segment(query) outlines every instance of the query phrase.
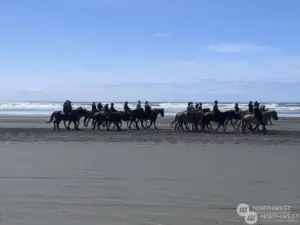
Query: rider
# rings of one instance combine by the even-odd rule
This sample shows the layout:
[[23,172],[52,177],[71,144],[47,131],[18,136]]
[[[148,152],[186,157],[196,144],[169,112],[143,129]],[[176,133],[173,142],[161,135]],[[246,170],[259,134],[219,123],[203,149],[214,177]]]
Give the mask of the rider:
[[63,105],[63,110],[64,114],[68,114],[68,100],[66,100]]
[[259,108],[259,104],[260,105],[257,101],[254,103],[255,108],[254,109],[254,115],[257,119],[260,125],[261,123],[263,126],[262,115],[262,114]]
[[145,103],[145,111],[149,116],[151,112],[151,108],[147,100]]
[[248,109],[249,113],[253,113],[253,105],[251,100],[248,105]]
[[192,110],[191,107],[191,102],[188,102],[187,109],[187,115],[190,115]]
[[239,114],[241,110],[240,109],[238,103],[235,103],[234,110],[236,114]]
[[200,101],[198,109],[200,111],[202,111],[202,103]]
[[96,103],[94,101],[92,104],[92,113],[96,113],[97,111]]
[[139,99],[138,102],[136,106],[136,110],[138,111],[142,109],[141,106],[141,101]]
[[125,112],[129,112],[131,110],[129,106],[128,107],[128,102],[127,100],[124,104],[124,110]]
[[68,108],[67,106],[68,110],[68,113],[72,112],[73,108],[72,106],[72,102],[68,100]]
[[104,115],[106,115],[110,112],[109,108],[109,104],[105,104],[105,106],[103,108],[104,111]]
[[218,101],[216,100],[214,101],[213,112],[217,114],[218,112],[219,114]]
[[99,102],[97,106],[98,111],[101,111],[103,109],[103,105]]
[[110,110],[112,112],[117,112],[117,111],[114,107],[114,103],[111,103]]
[[195,108],[193,104],[193,102],[188,102],[187,111],[187,116],[191,116],[190,115],[194,116]]

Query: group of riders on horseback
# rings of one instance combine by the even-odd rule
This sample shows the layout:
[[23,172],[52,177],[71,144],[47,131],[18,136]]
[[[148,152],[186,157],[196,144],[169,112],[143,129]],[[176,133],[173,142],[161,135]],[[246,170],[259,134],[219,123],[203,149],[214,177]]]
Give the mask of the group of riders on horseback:
[[[135,123],[136,128],[139,129],[138,123],[140,122],[143,128],[145,128],[144,121],[147,125],[147,120],[150,120],[150,124],[147,128],[151,127],[153,124],[155,129],[157,129],[156,124],[156,120],[159,115],[164,116],[164,108],[157,108],[152,110],[147,100],[143,109],[142,104],[140,100],[138,102],[135,109],[132,110],[128,105],[127,100],[124,104],[124,111],[117,111],[114,107],[114,103],[108,104],[103,105],[99,102],[96,107],[96,102],[92,103],[91,111],[87,110],[80,106],[73,110],[72,101],[66,100],[63,105],[63,110],[53,112],[50,119],[47,123],[53,122],[54,126],[54,129],[59,129],[60,121],[64,121],[66,128],[69,129],[70,123],[73,122],[74,124],[74,128],[78,130],[80,118],[84,117],[84,126],[88,126],[89,121],[92,119],[93,123],[93,128],[94,130],[97,123],[99,129],[101,124],[106,126],[108,130],[111,123],[113,123],[119,130],[122,125],[122,121],[127,121],[128,128],[131,128],[131,124]],[[65,121],[69,122],[67,127]]]
[[[254,115],[262,124],[262,112],[266,111],[265,105],[261,105],[261,107],[259,102],[255,101],[254,106],[252,101],[250,101],[248,105],[248,111],[250,114],[254,114]],[[194,108],[193,102],[188,102],[187,108],[186,113],[187,111],[187,115],[189,115],[193,116],[193,114],[197,111],[201,111],[203,110],[202,105],[202,103],[197,103]],[[216,114],[216,115],[220,114],[220,111],[218,105],[218,101],[216,100],[215,99],[212,113]],[[238,103],[235,103],[234,110],[237,116],[238,116],[241,114],[241,110],[239,107]]]
[[[104,107],[100,101],[97,105],[94,101],[92,104],[91,111],[80,107],[73,109],[71,101],[67,100],[63,105],[63,111],[57,111],[52,114],[50,119],[48,122],[53,122],[57,124],[57,128],[59,129],[59,121],[69,121],[68,130],[71,120],[78,129],[80,117],[84,117],[84,125],[87,126],[91,118],[92,119],[94,128],[96,123],[98,124],[98,130],[100,125],[106,122],[106,125],[112,123],[116,125],[119,130],[122,125],[122,121],[127,121],[128,128],[130,128],[133,121],[136,125],[137,130],[139,121],[144,129],[143,121],[147,123],[149,119],[151,123],[148,128],[154,124],[154,128],[157,129],[155,122],[159,113],[163,118],[164,114],[164,109],[152,109],[147,100],[143,109],[142,106],[141,101],[138,101],[135,109],[130,108],[127,101],[124,104],[124,111],[117,111],[114,107],[114,103],[104,105]],[[225,125],[230,121],[235,129],[232,119],[241,120],[247,114],[256,119],[259,124],[265,126],[263,119],[264,112],[267,110],[264,105],[261,106],[256,100],[253,105],[252,101],[249,102],[247,111],[242,111],[239,107],[238,103],[236,103],[233,110],[222,112],[219,110],[218,101],[215,101],[212,112],[209,108],[203,108],[202,103],[198,103],[194,108],[193,102],[188,103],[186,111],[178,114],[186,117],[181,117],[180,123],[176,118],[180,118],[176,115],[174,123],[177,120],[177,125],[174,127],[182,126],[183,118],[185,118],[195,125],[201,120],[202,125],[208,125],[211,120],[219,123],[217,131],[221,124],[225,130]],[[251,125],[249,125],[251,130]]]
[[[102,112],[105,114],[107,114],[113,112],[117,112],[117,111],[114,107],[114,103],[111,103],[109,108],[109,104],[105,104],[104,107],[100,101],[97,105],[97,107],[95,102],[93,102],[91,106],[92,112],[93,113]],[[152,110],[150,105],[149,105],[148,101],[145,102],[144,109],[142,107],[141,101],[139,100],[136,106],[136,110],[139,111],[143,111],[147,114],[150,115]],[[66,100],[63,105],[63,111],[65,114],[69,114],[73,109],[71,101],[67,100]],[[124,104],[124,112],[129,114],[131,112],[131,108],[128,106],[128,102],[127,100]]]

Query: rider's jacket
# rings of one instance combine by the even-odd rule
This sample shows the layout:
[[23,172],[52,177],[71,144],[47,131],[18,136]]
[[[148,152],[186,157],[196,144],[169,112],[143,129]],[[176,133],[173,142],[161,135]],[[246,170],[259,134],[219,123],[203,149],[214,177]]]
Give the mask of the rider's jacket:
[[97,110],[96,105],[94,104],[92,104],[92,111],[94,114]]
[[253,105],[252,104],[248,104],[248,109],[251,114],[253,111]]
[[234,109],[236,113],[239,113],[240,111],[239,107],[237,106],[235,106]]
[[127,103],[125,103],[124,105],[124,109],[125,113],[126,111],[130,111],[130,109]]
[[214,113],[215,112],[219,112],[218,105],[216,103],[213,108]]
[[145,110],[147,113],[151,112],[151,106],[150,108],[149,104],[145,104]]
[[255,107],[254,109],[254,113],[255,117],[260,118],[261,118],[262,115],[260,110],[259,107]]

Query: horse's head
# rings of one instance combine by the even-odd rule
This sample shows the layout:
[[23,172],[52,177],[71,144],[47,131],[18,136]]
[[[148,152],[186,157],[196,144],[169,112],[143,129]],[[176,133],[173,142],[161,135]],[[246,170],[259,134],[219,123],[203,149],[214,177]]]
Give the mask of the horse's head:
[[278,116],[276,111],[274,110],[270,112],[272,112],[272,114],[271,115],[274,120],[278,120]]
[[164,108],[159,108],[158,111],[161,116],[164,117]]

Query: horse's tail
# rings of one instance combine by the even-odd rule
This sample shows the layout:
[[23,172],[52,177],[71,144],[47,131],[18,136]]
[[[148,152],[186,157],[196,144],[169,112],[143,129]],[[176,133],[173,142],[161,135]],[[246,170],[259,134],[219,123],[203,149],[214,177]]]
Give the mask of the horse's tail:
[[55,112],[54,111],[51,115],[49,120],[44,123],[51,123],[53,120],[55,116]]
[[172,125],[177,121],[178,117],[178,115],[176,115],[174,119],[170,124],[170,126],[174,126]]

